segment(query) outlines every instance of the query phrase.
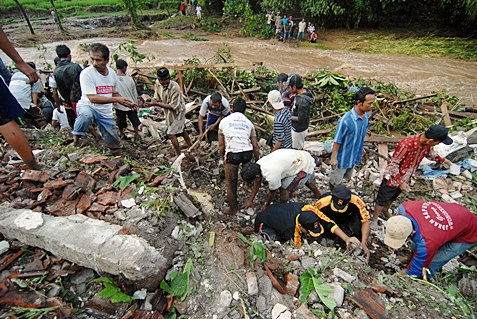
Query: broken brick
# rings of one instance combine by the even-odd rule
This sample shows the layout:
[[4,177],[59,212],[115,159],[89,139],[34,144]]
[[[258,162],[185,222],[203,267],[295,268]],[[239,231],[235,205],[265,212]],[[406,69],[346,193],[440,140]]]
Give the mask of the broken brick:
[[73,181],[71,180],[63,180],[63,178],[61,177],[51,181],[50,181],[44,184],[44,188],[46,188],[52,190],[62,188],[67,186],[68,185],[73,183]]
[[43,189],[39,195],[37,196],[37,200],[40,201],[48,199],[52,194],[52,192],[48,189]]
[[21,185],[22,185],[22,189],[25,189],[31,191],[32,189],[36,189],[37,187],[36,185],[27,181],[23,181]]
[[378,294],[374,292],[371,288],[366,288],[368,289],[361,290],[357,293],[348,298],[355,303],[361,308],[373,319],[383,319],[387,318],[387,313],[384,301],[380,298]]
[[86,172],[85,171],[81,171],[77,176],[75,182],[75,184],[82,187],[85,191],[88,190],[94,190],[96,186],[96,180],[90,175]]
[[285,286],[286,293],[292,296],[296,295],[296,293],[300,285],[299,281],[298,276],[295,275],[291,273],[287,273],[285,276],[286,285]]
[[36,170],[30,170],[26,171],[22,174],[21,179],[27,181],[46,183],[49,179],[49,175],[47,172]]
[[100,212],[104,213],[108,207],[108,206],[97,204],[99,203],[94,202],[89,209],[89,211],[94,212]]
[[273,286],[282,294],[286,294],[286,292],[275,277],[271,271],[266,264],[265,266],[264,264],[265,271],[266,269],[267,274],[271,281]]
[[75,198],[81,191],[82,193],[82,187],[74,184],[68,184],[70,185],[66,186],[64,190],[63,189],[62,198],[65,200],[71,200]]
[[389,296],[395,297],[398,295],[388,287],[385,285],[373,280],[371,289],[376,292],[385,293]]
[[299,319],[318,319],[308,308],[307,306],[302,304],[296,311],[296,318]]
[[109,169],[109,170],[113,170],[117,168],[117,163],[108,159],[104,159],[106,160],[101,160],[100,165],[101,167],[105,167]]
[[157,176],[151,184],[150,186],[153,187],[155,187],[159,185],[166,177],[164,176]]
[[59,199],[53,203],[47,206],[46,209],[49,213],[55,216],[67,216],[76,214],[76,205],[79,200],[80,199],[70,200],[72,201],[67,201],[61,198]]
[[112,319],[121,318],[126,311],[128,307],[128,303],[111,303],[110,299],[100,297],[96,294],[88,303],[86,307],[86,312],[91,315],[95,317],[110,318]]
[[285,257],[285,258],[290,261],[295,261],[299,259],[299,255],[297,254],[290,254]]
[[128,174],[130,169],[130,165],[128,164],[123,164],[125,165],[120,166],[117,173],[117,176],[122,176]]
[[90,196],[83,194],[82,194],[76,204],[76,213],[81,214],[82,214],[88,210],[92,205],[92,200]]
[[120,196],[119,201],[126,199],[132,198],[133,197],[132,194],[134,190],[135,189],[131,186],[127,186],[124,190],[120,192]]
[[96,201],[98,204],[103,205],[112,205],[117,203],[117,199],[118,195],[116,192],[106,192],[106,193],[98,195]]
[[20,250],[16,252],[15,253],[11,252],[6,253],[0,260],[0,271],[4,270],[7,267],[20,256],[22,255],[23,251],[24,250]]
[[93,164],[99,163],[103,160],[107,160],[108,158],[109,157],[96,155],[90,154],[86,155],[86,156],[79,160],[80,163],[88,165]]

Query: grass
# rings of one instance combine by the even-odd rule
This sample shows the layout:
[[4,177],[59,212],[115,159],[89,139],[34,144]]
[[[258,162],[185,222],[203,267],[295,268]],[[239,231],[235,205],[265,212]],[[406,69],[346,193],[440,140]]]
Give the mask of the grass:
[[323,44],[318,42],[314,43],[311,43],[307,41],[302,41],[300,42],[299,42],[301,46],[309,48],[313,48],[323,50],[330,50],[331,48]]
[[390,32],[372,31],[370,32],[359,32],[354,34],[343,36],[345,50],[354,51],[372,54],[395,54],[416,56],[429,57],[448,57],[465,60],[477,61],[477,41],[473,39],[447,36],[441,36],[431,33],[421,35],[412,33],[403,34]]

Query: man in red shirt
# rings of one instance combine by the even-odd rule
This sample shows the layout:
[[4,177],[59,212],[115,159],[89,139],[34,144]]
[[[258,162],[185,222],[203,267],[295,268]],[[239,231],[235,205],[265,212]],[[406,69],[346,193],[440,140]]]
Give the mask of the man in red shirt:
[[392,157],[389,161],[386,169],[376,198],[372,224],[376,225],[380,213],[385,210],[387,217],[392,217],[388,209],[393,202],[403,191],[407,193],[410,189],[411,178],[424,157],[442,164],[445,168],[449,168],[451,164],[450,161],[440,156],[433,150],[433,146],[442,143],[449,145],[454,142],[448,135],[448,131],[444,126],[438,125],[432,125],[425,133],[409,137],[403,140],[398,144]]
[[408,201],[397,207],[400,215],[389,218],[386,224],[386,232],[384,243],[394,249],[400,248],[409,237],[412,241],[411,247],[414,252],[411,261],[406,269],[401,271],[402,275],[412,275],[430,278],[450,260],[466,251],[477,243],[477,216],[460,204],[450,203],[415,201]]

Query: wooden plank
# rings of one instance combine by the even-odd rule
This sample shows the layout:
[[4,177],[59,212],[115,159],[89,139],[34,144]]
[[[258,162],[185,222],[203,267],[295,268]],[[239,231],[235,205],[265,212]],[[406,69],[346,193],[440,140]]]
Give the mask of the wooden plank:
[[383,171],[387,166],[387,162],[384,158],[388,158],[388,145],[384,143],[380,143],[377,145],[378,151],[378,152],[381,156],[379,158],[379,162],[380,170]]
[[451,127],[452,125],[452,124],[448,111],[447,102],[444,101],[441,105],[441,111],[443,115],[444,125],[447,127]]
[[333,131],[335,129],[333,128],[328,128],[330,129],[316,130],[318,131],[308,132],[307,137],[311,137],[319,135],[327,134]]
[[366,136],[365,138],[365,142],[376,143],[399,143],[402,139],[403,141],[404,137],[394,138],[378,136]]
[[143,66],[138,66],[133,69],[135,69],[139,70],[144,69],[157,69],[163,67],[173,70],[185,70],[199,68],[205,69],[212,68],[216,68],[237,67],[252,66],[263,65],[263,62],[237,62],[235,63],[220,63],[214,64],[192,65],[165,65]]
[[398,100],[393,102],[392,104],[400,104],[413,101],[424,99],[437,96],[437,94],[430,94],[425,96],[412,98],[403,100]]
[[231,95],[237,95],[245,93],[252,93],[261,91],[261,87],[257,87],[253,88],[243,89],[236,91],[232,92]]

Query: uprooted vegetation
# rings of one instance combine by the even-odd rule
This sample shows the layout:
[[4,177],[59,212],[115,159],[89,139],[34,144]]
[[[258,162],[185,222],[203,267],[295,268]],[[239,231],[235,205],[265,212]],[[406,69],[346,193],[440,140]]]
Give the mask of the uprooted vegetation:
[[[343,244],[337,239],[324,239],[319,242],[306,242],[302,248],[268,242],[251,231],[254,210],[243,211],[233,217],[221,214],[226,196],[224,175],[216,145],[200,144],[183,158],[179,168],[170,169],[173,152],[159,123],[163,118],[160,112],[143,121],[142,144],[123,143],[123,158],[110,158],[104,145],[87,138],[83,147],[72,148],[69,134],[52,131],[28,131],[32,146],[43,151],[37,157],[45,169],[43,173],[22,172],[8,146],[2,149],[4,167],[1,171],[1,201],[6,207],[25,208],[57,216],[73,213],[121,225],[124,233],[140,236],[172,256],[171,268],[157,290],[144,292],[122,277],[96,273],[50,255],[45,251],[13,242],[9,252],[1,258],[4,271],[2,291],[44,297],[39,309],[29,303],[10,305],[0,313],[0,317],[27,314],[31,316],[87,318],[100,313],[99,305],[106,303],[113,312],[106,315],[112,318],[161,318],[160,313],[168,318],[271,318],[274,313],[296,313],[298,318],[311,312],[319,318],[330,318],[335,314],[341,318],[385,318],[472,318],[476,307],[475,282],[477,276],[476,267],[457,262],[457,267],[439,274],[432,283],[395,274],[403,266],[398,257],[409,251],[407,247],[394,253],[382,244],[382,231],[372,232],[370,248],[373,253],[369,265],[343,249]],[[317,101],[313,106],[309,140],[322,141],[331,138],[338,118],[353,105],[352,87],[371,86],[379,94],[370,122],[370,134],[383,137],[404,136],[422,132],[431,124],[441,122],[446,107],[456,129],[474,127],[472,109],[461,105],[457,98],[440,91],[425,98],[399,89],[395,84],[363,79],[351,79],[322,68],[304,76],[306,86],[313,91]],[[197,136],[197,108],[205,95],[217,89],[230,98],[241,96],[250,102],[247,114],[257,126],[260,137],[266,137],[271,130],[273,117],[265,104],[267,92],[273,88],[278,72],[258,65],[252,71],[233,67],[191,68],[181,72],[191,105],[187,114],[191,136]],[[355,190],[371,208],[376,189],[368,175],[379,172],[379,160],[373,144],[366,144],[366,152],[353,182]],[[417,179],[409,198],[439,200],[440,196],[425,179]],[[317,164],[317,177],[320,187],[325,190],[328,155],[312,151]],[[150,93],[154,74],[138,69],[134,76],[141,93]],[[472,185],[461,200],[472,208],[477,207],[475,187],[477,177],[459,183]],[[233,63],[230,52],[226,48],[217,53],[215,63]],[[294,194],[294,200],[311,201],[307,192],[302,190]],[[238,194],[239,202],[247,198],[249,190],[241,187]],[[261,207],[265,199],[263,190],[256,198],[256,207]],[[207,62],[192,58],[185,65],[203,65]],[[164,247],[165,237],[174,242],[174,247]],[[191,204],[187,210],[179,204],[185,201]],[[48,295],[55,286],[59,287],[56,295]],[[261,156],[269,151],[262,144]],[[374,315],[361,309],[376,310]],[[189,217],[191,210],[199,215]],[[455,181],[449,177],[450,188]]]

